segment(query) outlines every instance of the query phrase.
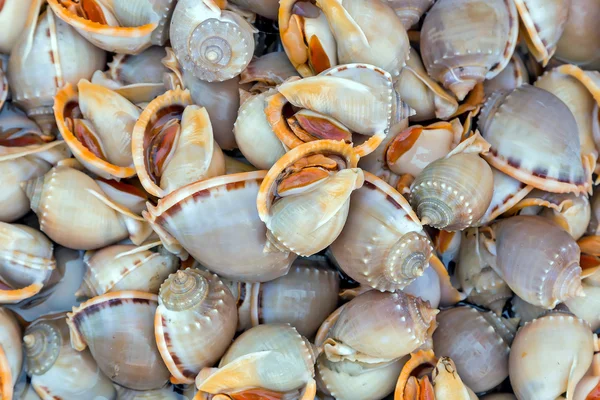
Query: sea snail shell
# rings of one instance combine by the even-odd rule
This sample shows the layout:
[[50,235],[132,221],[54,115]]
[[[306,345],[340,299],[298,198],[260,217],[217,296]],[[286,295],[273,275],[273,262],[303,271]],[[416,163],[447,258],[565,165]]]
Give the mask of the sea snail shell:
[[359,283],[381,290],[393,291],[404,288],[421,275],[428,266],[433,249],[417,217],[406,200],[390,186],[372,174],[364,172],[365,178],[364,185],[352,193],[348,218],[340,235],[330,246],[332,254],[342,270]]
[[248,22],[238,15],[230,11],[221,10],[214,0],[179,0],[172,17],[170,32],[172,46],[177,58],[184,69],[191,71],[199,79],[211,82],[230,79],[240,74],[247,66],[251,60],[254,52],[254,39],[253,34],[255,30]]
[[415,26],[419,21],[424,13],[434,4],[435,0],[386,0],[387,4],[396,12],[406,30],[408,30]]
[[237,312],[232,294],[217,276],[204,271],[191,268],[175,272],[162,284],[159,295],[159,305],[156,311],[154,323],[155,338],[162,358],[172,375],[171,382],[176,383],[192,383],[202,368],[212,366],[226,351],[235,335],[237,323]]
[[5,308],[0,307],[0,394],[3,398],[11,399],[13,395],[13,388],[19,376],[23,361],[23,354],[21,346],[21,329],[17,321],[12,312]]

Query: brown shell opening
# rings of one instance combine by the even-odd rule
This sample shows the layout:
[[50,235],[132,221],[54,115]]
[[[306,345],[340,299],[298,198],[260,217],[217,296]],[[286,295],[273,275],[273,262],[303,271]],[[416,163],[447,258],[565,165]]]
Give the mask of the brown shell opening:
[[63,117],[65,125],[80,144],[97,157],[102,160],[108,162],[108,160],[102,149],[102,146],[95,134],[87,124],[81,111],[78,101],[72,100],[65,104],[63,111]]
[[158,186],[163,171],[173,150],[179,134],[181,122],[185,106],[181,104],[174,104],[162,108],[152,117],[145,130],[143,143],[145,168],[153,182]]
[[98,23],[105,25],[107,25],[107,20],[101,7],[97,4],[96,0],[80,0],[76,1],[70,0],[60,0],[60,3],[71,12],[82,18]]
[[258,388],[260,389],[249,389],[242,391],[234,393],[229,394],[229,397],[234,400],[279,400],[285,398],[285,393],[277,392]]
[[145,199],[148,199],[148,196],[146,192],[135,186],[124,182],[125,181],[118,181],[105,179],[100,177],[95,179],[101,181],[104,183],[111,186],[117,190],[126,193]]
[[421,350],[410,354],[410,359],[404,366],[398,379],[393,400],[423,400],[436,399],[430,396],[434,394],[430,389],[431,384],[429,378],[436,366],[438,360],[433,351],[429,350]]

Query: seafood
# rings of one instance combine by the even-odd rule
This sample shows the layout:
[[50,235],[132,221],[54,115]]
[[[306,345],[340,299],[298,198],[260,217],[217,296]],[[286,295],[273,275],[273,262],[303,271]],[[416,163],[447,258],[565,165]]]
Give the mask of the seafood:
[[102,0],[76,1],[72,0],[48,0],[48,4],[60,19],[70,25],[82,36],[96,46],[107,51],[128,54],[138,54],[152,45],[164,45],[168,38],[168,25],[175,3],[171,0],[113,0],[109,2]]
[[554,222],[538,216],[516,216],[497,222],[493,228],[494,236],[486,241],[486,245],[491,254],[496,255],[496,263],[489,264],[515,293],[524,300],[534,305],[548,309],[552,309],[559,303],[571,298],[584,295],[581,283],[581,268],[579,264],[580,252],[579,247],[571,235]]
[[341,232],[348,216],[351,193],[362,186],[364,178],[363,170],[356,168],[358,161],[358,155],[351,146],[340,141],[320,140],[303,144],[286,153],[268,172],[261,184],[256,202],[260,219],[266,224],[268,245],[282,252],[291,252],[304,256],[312,255],[322,250],[332,243]]
[[84,173],[67,166],[60,165],[50,170],[46,175],[22,183],[25,192],[31,203],[31,208],[38,216],[40,224],[40,230],[46,234],[54,241],[66,247],[83,250],[95,249],[109,245],[125,238],[130,237],[134,243],[140,244],[150,235],[151,230],[144,220],[124,207],[108,199],[96,181]]
[[[185,259],[188,253],[196,260],[211,271],[231,280],[251,282],[268,281],[286,274],[296,255],[288,251],[282,251],[272,248],[265,252],[267,241],[266,229],[257,212],[256,200],[260,185],[266,176],[266,171],[256,171],[223,176],[197,182],[176,190],[159,201],[156,206],[148,205],[148,211],[142,213],[159,236],[165,248]],[[233,247],[237,248],[236,252],[229,251]]]
[[515,51],[510,61],[502,71],[492,79],[484,81],[483,85],[485,97],[489,97],[494,91],[508,90],[512,90],[526,83],[529,83],[529,75],[527,69],[521,56]]
[[171,383],[192,383],[202,368],[211,366],[225,353],[235,334],[237,323],[237,314],[234,299],[230,291],[217,276],[204,271],[189,268],[170,275],[161,286],[159,294],[159,305],[155,313],[154,328],[156,342],[162,358],[172,375]]
[[53,244],[44,234],[33,228],[23,225],[0,222],[1,251],[0,264],[0,304],[15,303],[33,296],[38,293],[48,285],[52,275],[56,270],[56,261],[53,255]]
[[191,92],[178,89],[169,91],[153,100],[141,114],[133,129],[132,140],[133,161],[140,181],[148,193],[158,197],[163,197],[179,188],[196,181],[225,174],[225,161],[221,150],[214,138],[211,123],[206,109],[192,104]]
[[[438,326],[433,335],[433,342],[436,353],[448,355],[456,364],[456,370],[465,384],[475,392],[482,392],[492,389],[509,376],[508,363],[511,343],[516,331],[516,326],[506,319],[499,317],[492,312],[482,312],[470,307],[461,306],[441,311],[435,318]],[[481,347],[471,346],[474,341]]]
[[99,176],[106,179],[116,179],[133,177],[136,173],[133,163],[131,146],[133,129],[140,115],[140,110],[126,98],[115,92],[102,86],[93,84],[83,78],[77,85],[77,90],[70,85],[66,85],[55,95],[54,111],[57,124],[62,136],[76,159],[83,164],[86,169]]
[[600,16],[600,8],[594,1],[586,0],[571,0],[567,20],[564,26],[564,31],[558,42],[555,55],[558,60],[579,65],[590,63],[597,61],[600,56],[600,28],[596,22]]
[[82,285],[75,294],[79,297],[86,297],[90,298],[112,292],[126,290],[134,290],[157,294],[161,285],[170,274],[175,272],[180,265],[177,257],[160,248],[153,252],[149,247],[155,245],[154,243],[149,246],[119,245],[109,246],[99,250],[85,252],[84,261],[86,270]]
[[[530,85],[523,85],[510,92],[496,92],[487,100],[481,112],[478,125],[484,139],[490,143],[491,147],[489,153],[482,155],[492,166],[522,182],[545,191],[561,193],[565,192],[584,193],[591,188],[591,173],[594,167],[581,153],[577,122],[569,109],[559,98],[544,90]],[[536,117],[531,117],[530,108],[535,108]],[[543,108],[536,108],[538,102],[547,105]],[[524,130],[530,133],[523,136]]]
[[11,399],[13,395],[13,387],[17,381],[23,362],[23,356],[21,346],[21,328],[14,316],[8,309],[0,307],[0,386],[0,394],[2,398]]
[[[461,102],[477,83],[494,77],[503,70],[510,60],[517,42],[518,30],[518,20],[516,6],[512,1],[495,0],[491,1],[483,0],[438,0],[424,18],[420,45],[423,62],[430,76],[452,92]],[[470,33],[472,40],[464,40],[465,31]],[[463,29],[468,26],[468,30]]]
[[173,49],[183,69],[191,72],[199,79],[211,82],[231,79],[240,74],[247,67],[251,60],[254,52],[254,27],[236,13],[226,10],[221,10],[216,2],[212,0],[180,0],[175,7],[170,26],[170,38]]
[[[551,313],[526,324],[515,335],[509,358],[509,373],[512,386],[517,398],[524,399],[529,398],[554,399],[566,392],[570,397],[572,392],[591,364],[595,346],[595,339],[588,323],[571,315],[560,312]],[[563,363],[557,363],[556,360],[569,360]]]
[[490,145],[477,133],[463,142],[443,158],[433,162],[425,167],[412,184],[410,191],[410,202],[423,224],[450,231],[464,229],[477,223],[484,214],[491,201],[493,192],[493,177],[491,168],[478,154],[486,153]]
[[[69,336],[69,328],[65,321],[64,314],[52,317],[45,317],[34,322],[25,329],[23,340],[27,373],[31,378],[31,384],[36,392],[43,398],[62,397],[68,398],[81,396],[94,398],[103,396],[108,399],[116,397],[116,392],[111,382],[99,369],[88,350],[77,351],[71,347]],[[77,375],[70,372],[77,371]]]
[[209,368],[202,370],[196,379],[196,386],[200,392],[215,394],[227,394],[234,398],[244,398],[246,394],[250,396],[265,397],[275,394],[280,396],[288,393],[302,400],[313,400],[316,392],[316,384],[314,378],[315,371],[314,367],[315,355],[312,344],[289,325],[279,324],[258,325],[247,331],[236,339],[222,358],[218,368]]
[[169,371],[163,362],[154,339],[153,319],[158,303],[157,295],[135,291],[121,291],[98,296],[74,308],[72,313],[67,313],[67,323],[70,329],[71,344],[76,351],[83,351],[88,347],[100,370],[115,383],[137,390],[160,389],[169,379]]
[[90,79],[95,70],[102,69],[106,61],[106,53],[83,38],[71,27],[57,16],[52,9],[48,8],[40,14],[43,0],[34,0],[28,14],[26,26],[13,48],[10,57],[7,77],[14,102],[26,111],[27,115],[37,123],[45,134],[49,134],[55,125],[55,121],[52,109],[54,102],[53,98],[65,84],[76,84],[81,79]]
[[340,235],[330,246],[331,253],[341,269],[353,279],[362,284],[381,290],[393,291],[404,288],[421,275],[428,266],[433,249],[429,240],[425,234],[419,220],[406,200],[390,186],[375,176],[366,172],[363,187],[355,190],[351,196],[348,217]]

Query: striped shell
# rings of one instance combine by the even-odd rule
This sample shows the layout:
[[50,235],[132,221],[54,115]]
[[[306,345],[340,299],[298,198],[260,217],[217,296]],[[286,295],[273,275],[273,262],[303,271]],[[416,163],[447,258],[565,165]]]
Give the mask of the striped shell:
[[341,269],[353,279],[362,284],[380,290],[395,291],[404,288],[421,275],[429,265],[429,258],[433,249],[417,217],[406,200],[390,186],[372,174],[364,172],[365,182],[361,188],[353,192],[348,217],[341,234],[330,246],[332,254]]
[[[160,200],[156,206],[148,205],[148,211],[143,214],[160,237],[166,249],[184,257],[186,252],[211,271],[229,279],[243,281],[268,281],[286,274],[290,265],[296,256],[289,252],[281,252],[274,249],[264,252],[267,242],[266,228],[259,218],[256,207],[256,199],[260,185],[265,177],[266,171],[257,171],[223,176],[191,184],[177,190]],[[231,252],[230,248],[237,248],[236,252]]]
[[227,350],[235,334],[237,322],[237,314],[234,299],[231,293],[217,276],[204,271],[190,268],[172,273],[162,285],[159,294],[159,305],[155,313],[154,328],[156,342],[162,358],[172,375],[171,383],[194,383],[194,379],[203,368],[212,366]]
[[499,216],[503,214],[517,204],[533,190],[533,187],[522,182],[512,177],[497,169],[492,167],[493,183],[493,190],[492,199],[485,213],[476,225],[480,226],[484,225],[494,220]]
[[74,308],[72,313],[67,313],[67,323],[70,329],[71,344],[75,350],[82,351],[88,347],[98,366],[103,373],[116,383],[137,390],[158,389],[166,383],[169,377],[169,371],[164,365],[154,339],[153,321],[159,298],[154,294],[132,291],[121,291],[98,296]]

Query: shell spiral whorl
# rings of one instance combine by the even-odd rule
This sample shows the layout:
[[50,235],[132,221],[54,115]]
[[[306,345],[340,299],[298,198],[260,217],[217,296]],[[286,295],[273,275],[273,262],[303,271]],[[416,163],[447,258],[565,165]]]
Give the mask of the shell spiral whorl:
[[390,251],[387,258],[384,273],[387,279],[392,282],[399,285],[408,285],[415,279],[423,274],[424,270],[428,267],[430,258],[432,253],[432,248],[429,241],[426,237],[415,232],[408,232],[402,236]]
[[23,339],[24,349],[26,356],[26,366],[28,373],[35,375],[44,375],[53,365],[59,355],[62,344],[62,339],[60,333],[56,327],[49,323],[38,323],[27,330]]
[[160,288],[159,296],[162,303],[168,309],[174,311],[182,311],[193,307],[199,303],[207,296],[209,284],[206,279],[196,270],[189,269],[185,270],[180,270],[175,273],[170,275]]

